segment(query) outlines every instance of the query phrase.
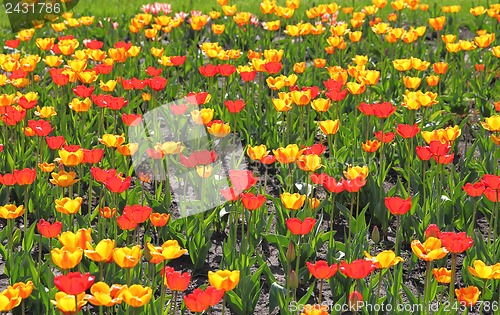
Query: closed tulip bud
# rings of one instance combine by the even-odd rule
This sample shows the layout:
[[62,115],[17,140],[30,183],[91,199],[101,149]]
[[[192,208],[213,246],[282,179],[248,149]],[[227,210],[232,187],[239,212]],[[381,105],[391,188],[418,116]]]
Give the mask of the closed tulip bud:
[[353,291],[350,295],[349,293],[348,302],[350,311],[357,312],[361,307],[363,303],[363,298],[360,292],[357,291]]
[[298,277],[295,271],[293,269],[289,274],[288,278],[289,284],[291,289],[295,289],[299,287],[298,286],[299,282]]
[[380,234],[379,230],[377,226],[374,226],[374,227],[372,231],[371,238],[375,244],[379,243],[380,241]]
[[289,262],[293,262],[291,261],[295,260],[296,255],[295,251],[295,247],[294,247],[293,243],[290,243],[287,249],[286,253],[286,257]]

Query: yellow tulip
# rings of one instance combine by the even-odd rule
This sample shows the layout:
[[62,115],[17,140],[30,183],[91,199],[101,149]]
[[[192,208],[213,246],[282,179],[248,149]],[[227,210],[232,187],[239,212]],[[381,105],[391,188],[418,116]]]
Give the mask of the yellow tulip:
[[61,269],[67,270],[76,267],[80,262],[82,258],[83,254],[83,249],[79,247],[73,250],[64,246],[61,248],[54,248],[51,252],[51,258],[55,265]]
[[129,287],[124,290],[122,294],[123,301],[130,306],[135,308],[143,306],[149,302],[152,296],[152,289],[149,287],[145,287],[136,284]]
[[99,242],[93,250],[92,246],[88,242],[85,248],[87,248],[84,252],[86,257],[96,262],[108,262],[112,259],[113,251],[115,244],[115,240],[105,239]]
[[85,299],[85,293],[80,293],[82,294],[77,295],[76,300],[74,295],[70,295],[63,292],[57,292],[55,295],[55,300],[51,300],[51,303],[57,307],[60,311],[66,314],[76,314],[78,310],[80,310],[87,302]]
[[448,252],[447,248],[442,247],[441,240],[433,237],[429,237],[423,244],[418,240],[412,240],[411,245],[412,250],[417,257],[425,261],[431,261],[438,260],[444,257]]
[[81,197],[76,197],[78,198],[73,199],[66,197],[64,198],[55,200],[56,206],[56,210],[61,213],[66,214],[74,214],[78,212],[80,210],[83,200]]
[[238,270],[233,271],[227,270],[219,270],[215,272],[209,271],[208,274],[208,278],[210,285],[214,287],[219,290],[230,291],[234,289],[237,285],[239,281],[240,277],[240,271]]
[[384,250],[378,254],[374,257],[369,254],[369,253],[365,251],[364,253],[367,259],[372,261],[378,269],[386,269],[391,267],[399,263],[400,262],[404,261],[404,259],[398,256],[391,250]]
[[285,192],[280,195],[280,198],[285,208],[289,210],[297,210],[301,208],[303,206],[306,199],[306,195],[302,195],[298,193],[293,194]]
[[8,204],[4,206],[0,206],[0,218],[7,219],[14,219],[18,217],[23,215],[25,210],[23,205],[19,206],[17,206],[13,204]]
[[139,262],[141,257],[141,246],[137,245],[130,248],[126,247],[118,248],[114,248],[112,256],[113,260],[116,264],[122,268],[132,268],[136,266]]

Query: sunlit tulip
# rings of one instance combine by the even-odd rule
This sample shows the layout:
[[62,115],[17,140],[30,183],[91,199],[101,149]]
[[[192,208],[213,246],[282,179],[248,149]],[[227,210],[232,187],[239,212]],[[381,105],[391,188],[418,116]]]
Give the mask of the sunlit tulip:
[[51,303],[56,306],[59,310],[65,314],[75,314],[81,310],[81,309],[87,302],[85,299],[85,293],[82,293],[76,296],[76,300],[74,295],[70,295],[63,292],[57,292],[55,295],[55,300],[51,300]]
[[115,244],[115,240],[105,239],[99,242],[94,248],[89,244],[85,247],[87,248],[84,252],[85,256],[90,259],[96,262],[110,262],[112,259],[113,251]]
[[56,199],[55,202],[56,206],[55,207],[58,212],[65,214],[74,214],[78,212],[80,210],[83,200],[81,197],[76,197],[78,198],[73,199],[66,197],[61,199]]
[[237,286],[240,279],[240,271],[238,270],[230,271],[232,270],[219,270],[215,272],[211,271],[208,272],[208,280],[211,286],[215,287],[218,290],[231,291]]
[[136,284],[129,287],[123,290],[122,295],[123,301],[130,306],[135,308],[143,306],[149,302],[153,294],[151,287],[145,287]]
[[297,210],[301,208],[304,204],[306,197],[306,195],[302,195],[297,193],[293,193],[293,194],[285,192],[280,195],[280,197],[281,201],[286,209],[291,210]]
[[457,299],[460,303],[460,305],[464,305],[467,307],[472,307],[477,304],[478,299],[481,292],[476,286],[470,286],[468,287],[464,287],[459,289],[455,289],[455,292]]
[[51,250],[51,257],[54,264],[61,269],[67,270],[76,267],[80,262],[82,258],[83,254],[83,249],[78,247],[79,248],[72,249],[64,246],[61,248],[55,248]]
[[122,294],[127,288],[126,284],[125,286],[114,284],[110,287],[104,282],[98,282],[93,284],[90,290],[91,294],[86,294],[85,297],[92,305],[97,306],[102,306],[111,307],[122,302]]
[[386,269],[391,267],[399,263],[400,262],[404,261],[402,257],[396,256],[396,254],[391,250],[384,250],[375,256],[371,256],[368,252],[364,252],[366,259],[372,261],[375,265],[377,269]]
[[132,268],[136,266],[139,262],[141,257],[141,246],[137,245],[130,248],[126,247],[118,248],[113,249],[113,255],[112,253],[113,260],[116,264],[122,268]]
[[276,158],[280,163],[285,164],[294,163],[297,159],[302,153],[302,152],[296,144],[289,144],[286,148],[281,147],[275,150],[273,150],[273,152],[276,157]]
[[451,270],[445,269],[447,268],[441,267],[443,268],[434,268],[432,271],[435,278],[438,283],[449,284],[451,280]]
[[25,210],[23,205],[19,206],[17,206],[13,204],[8,204],[4,206],[0,206],[0,218],[10,220],[14,219],[23,215]]
[[425,261],[431,261],[438,260],[444,257],[448,252],[448,250],[442,246],[441,240],[434,237],[428,237],[424,244],[417,240],[413,240],[411,243],[411,247],[415,255],[419,258]]

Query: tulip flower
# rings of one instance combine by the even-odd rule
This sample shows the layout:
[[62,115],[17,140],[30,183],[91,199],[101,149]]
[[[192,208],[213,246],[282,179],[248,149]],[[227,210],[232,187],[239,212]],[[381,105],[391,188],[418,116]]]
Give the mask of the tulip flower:
[[402,257],[396,256],[396,254],[391,250],[384,250],[378,254],[374,257],[369,254],[369,253],[365,251],[364,253],[366,257],[366,259],[371,261],[375,265],[377,269],[386,269],[391,267],[399,263],[400,262],[404,261]]
[[468,265],[468,269],[469,273],[475,277],[486,280],[491,279],[500,280],[500,263],[498,263],[492,266],[488,266],[481,260],[474,260],[473,265],[473,267],[469,266]]
[[407,199],[403,199],[399,197],[387,197],[383,200],[386,206],[393,215],[402,215],[406,213],[410,210],[412,204],[411,203],[411,196]]
[[0,311],[5,312],[7,312],[18,306],[21,303],[22,299],[21,295],[19,290],[13,287],[9,286],[9,287],[1,292],[0,293]]
[[110,262],[112,259],[113,251],[115,244],[115,240],[105,239],[99,242],[94,249],[88,242],[87,248],[84,252],[85,256],[92,260],[96,262]]
[[186,272],[182,273],[176,271],[166,272],[164,279],[164,283],[170,290],[175,291],[181,291],[181,292],[185,291],[188,287],[191,277],[190,273]]
[[130,306],[135,308],[143,306],[149,302],[152,296],[152,289],[149,287],[145,287],[136,284],[126,288],[122,293],[122,297],[124,302]]
[[87,243],[92,242],[91,234],[92,230],[91,228],[87,229],[80,229],[75,233],[68,231],[64,232],[59,236],[59,240],[61,244],[71,251],[75,250],[77,248],[86,249]]
[[112,255],[113,259],[116,264],[122,268],[132,268],[136,266],[139,262],[141,257],[141,249],[139,245],[136,245],[131,248],[125,247],[119,248],[115,248]]
[[291,194],[286,192],[285,192],[280,195],[280,198],[285,208],[289,210],[297,210],[301,208],[304,204],[306,197],[306,195],[302,195],[298,193]]
[[170,214],[162,213],[151,213],[150,218],[151,224],[154,226],[158,227],[162,227],[166,225],[169,222],[170,218]]
[[82,293],[76,296],[76,300],[74,295],[70,295],[63,292],[57,292],[55,295],[55,300],[51,300],[51,303],[56,306],[59,310],[65,314],[74,314],[80,311],[81,309],[87,302],[85,299],[85,293]]
[[477,303],[479,296],[482,292],[475,286],[471,286],[467,287],[464,287],[459,289],[455,289],[455,293],[459,302],[467,307],[473,307]]
[[62,228],[62,223],[58,221],[57,221],[52,224],[50,222],[46,221],[42,218],[37,224],[37,228],[40,234],[45,237],[48,238],[53,238],[58,237],[60,233]]
[[93,305],[96,306],[102,306],[111,307],[122,302],[122,298],[123,292],[127,289],[127,285],[121,285],[113,284],[110,288],[108,284],[102,282],[94,283],[90,289],[91,294],[86,294],[84,298]]
[[441,268],[434,268],[432,271],[435,278],[438,283],[449,284],[451,280],[451,271],[443,267]]
[[94,282],[95,278],[88,273],[83,274],[79,272],[72,272],[67,274],[54,277],[54,283],[57,288],[61,291],[67,294],[72,295],[78,295],[84,292],[90,288]]
[[64,246],[61,248],[56,248],[52,249],[51,254],[51,258],[55,265],[61,269],[68,270],[73,268],[77,266],[80,262],[82,258],[83,252],[82,248],[76,248],[74,249]]
[[208,286],[203,292],[201,289],[197,288],[190,294],[184,296],[184,302],[187,308],[192,312],[203,312],[210,307],[215,305],[219,303],[222,299],[224,295],[225,291],[223,290],[218,290],[212,286]]
[[247,170],[229,170],[229,177],[232,185],[234,189],[243,191],[249,189],[257,183],[258,179],[258,178],[254,176],[252,172]]
[[266,199],[264,195],[255,195],[252,193],[241,193],[240,195],[242,203],[245,208],[245,209],[250,210],[250,211],[259,209],[264,203],[265,203]]
[[78,212],[80,210],[83,200],[81,197],[76,197],[78,198],[73,199],[66,197],[64,198],[55,200],[56,205],[55,207],[58,212],[65,214],[74,214]]
[[4,206],[0,206],[0,218],[10,220],[14,219],[23,215],[25,211],[25,209],[23,205],[19,206],[17,206],[13,204],[8,204]]
[[372,271],[376,269],[376,265],[372,261],[363,259],[359,259],[349,263],[342,261],[340,264],[340,271],[346,276],[352,279],[362,279],[367,277]]
[[312,218],[307,218],[303,221],[297,218],[291,218],[286,220],[286,225],[288,229],[292,234],[297,235],[305,235],[309,233],[312,229],[316,223],[316,219]]
[[219,290],[230,291],[234,289],[237,285],[240,279],[240,271],[238,270],[233,271],[227,270],[219,270],[215,272],[211,271],[208,272],[208,278],[210,285]]

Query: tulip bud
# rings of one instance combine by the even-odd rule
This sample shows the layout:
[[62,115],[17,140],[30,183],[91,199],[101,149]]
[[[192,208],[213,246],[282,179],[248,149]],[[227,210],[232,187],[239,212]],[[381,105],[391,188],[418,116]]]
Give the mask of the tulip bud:
[[298,277],[295,271],[293,270],[292,270],[289,275],[288,279],[289,283],[291,289],[295,289],[298,288],[298,281],[299,283]]
[[291,242],[288,247],[286,253],[286,257],[288,261],[288,262],[292,262],[295,258],[296,257],[295,250],[293,243]]
[[379,230],[377,226],[374,226],[374,227],[372,231],[371,238],[375,244],[379,243],[380,241],[380,234]]
[[348,297],[349,310],[353,312],[357,312],[361,307],[363,303],[363,298],[360,292],[356,291],[353,291]]
[[426,230],[425,232],[426,238],[432,237],[439,238],[440,236],[440,231],[437,225],[435,224],[430,224]]

